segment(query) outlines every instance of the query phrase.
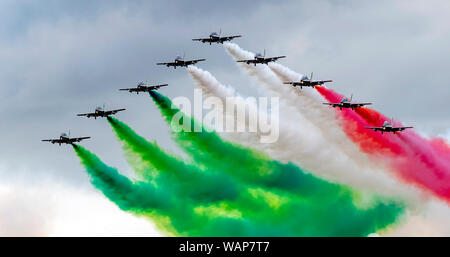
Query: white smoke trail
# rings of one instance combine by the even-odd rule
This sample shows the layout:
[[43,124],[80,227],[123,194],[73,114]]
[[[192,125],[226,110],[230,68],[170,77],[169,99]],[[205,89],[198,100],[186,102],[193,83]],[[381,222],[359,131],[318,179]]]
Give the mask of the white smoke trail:
[[[284,81],[299,81],[304,76],[288,69],[281,65],[272,62],[269,66],[263,65],[255,66],[244,64],[239,65],[251,76],[254,76],[262,85],[267,94],[280,96],[283,102],[294,108],[297,115],[301,115],[313,125],[321,137],[325,138],[328,144],[332,144],[355,162],[362,168],[379,168],[386,169],[386,167],[381,167],[382,164],[370,161],[367,155],[361,152],[358,148],[345,134],[340,127],[332,111],[321,103],[325,100],[314,90],[299,90],[287,85],[281,83]],[[231,43],[226,43],[225,48],[230,55],[237,60],[242,59],[249,59],[253,58],[254,54],[240,48],[237,44]]]
[[[338,145],[340,149],[362,167],[368,166],[370,168],[378,167],[384,169],[389,169],[385,166],[382,166],[382,164],[371,161],[366,154],[360,151],[357,145],[352,142],[343,131],[335,116],[334,112],[328,107],[323,105],[324,99],[316,90],[296,90],[292,88],[295,93],[296,107],[297,105],[299,111],[310,121],[318,127],[326,140],[332,144]],[[298,81],[304,76],[294,72],[288,68],[282,65],[274,63],[268,65],[275,75],[282,81]]]
[[[399,196],[408,202],[410,205],[405,216],[400,223],[383,231],[378,233],[383,236],[450,236],[450,225],[447,218],[450,214],[450,208],[444,203],[434,200],[428,201],[429,199],[420,194],[416,189],[398,183],[390,177],[383,176],[383,172],[379,170],[371,170],[375,175],[379,171],[380,176],[365,175],[364,171],[360,172],[352,167],[353,163],[348,163],[349,172],[353,172],[355,177],[360,176],[368,181],[349,181],[345,179],[336,180],[346,184],[353,185],[358,184],[355,188],[367,188],[376,192],[382,195],[391,196]],[[252,133],[225,133],[224,136],[230,140],[236,142],[258,149],[277,159],[282,156],[300,166],[300,162],[295,158],[302,153],[297,149],[303,145],[294,146],[300,141],[295,140],[287,146],[281,146],[278,144],[287,144],[284,139],[272,144],[260,144],[257,136],[248,135]],[[223,85],[213,76],[208,72],[191,65],[188,69],[190,74],[196,82],[198,87],[202,89],[205,97],[219,97],[224,103],[227,97],[232,97],[235,105],[251,105],[251,103],[245,102],[244,98],[236,93],[232,87]],[[249,108],[249,115],[259,115],[255,112],[262,112],[254,106]],[[281,135],[287,135],[287,128],[283,123],[280,129]],[[280,154],[280,150],[285,150],[289,155]],[[234,113],[225,113],[225,108],[223,115],[230,115],[234,116]],[[312,172],[320,176],[321,171],[318,172]],[[414,197],[417,202],[413,201]]]
[[[243,97],[237,94],[234,88],[220,84],[215,77],[214,77],[208,72],[191,65],[187,67],[188,72],[197,83],[198,87],[201,89],[205,99],[212,99],[217,97],[222,103],[226,103],[228,97],[228,101],[236,107],[233,109],[241,108],[245,108],[249,115],[249,116],[258,117],[258,111],[256,105],[245,101]],[[256,143],[259,139],[259,130],[255,133],[240,132],[228,133],[221,133],[221,135],[238,142],[251,142]],[[230,113],[223,109],[219,115],[223,115],[226,121],[233,119],[233,124],[237,124],[237,117],[234,112]],[[249,128],[248,119],[245,119],[245,127]],[[220,111],[217,108],[211,111]],[[203,117],[196,117],[201,119]]]
[[[280,137],[277,142],[270,144],[261,144],[256,137],[247,136],[247,141],[242,141],[242,135],[236,137],[234,133],[229,133],[225,136],[230,140],[247,145],[265,152],[274,158],[283,161],[290,161],[320,177],[352,186],[360,190],[368,190],[382,195],[399,197],[411,204],[416,204],[423,201],[416,201],[412,199],[422,199],[424,196],[415,189],[407,185],[400,184],[393,178],[381,170],[362,168],[360,167],[338,149],[331,147],[329,143],[317,133],[317,130],[307,122],[303,123],[298,123],[301,116],[295,116],[284,110],[280,106],[281,113],[284,117],[280,119],[282,121],[280,125]],[[235,105],[244,104],[243,98],[237,95],[234,89],[223,85],[208,72],[192,66],[187,69],[199,87],[204,90],[204,96],[209,97],[217,97],[224,101],[228,97],[233,97]],[[251,107],[252,112],[248,115],[257,115],[257,107]],[[227,113],[225,107],[223,115],[235,115]]]

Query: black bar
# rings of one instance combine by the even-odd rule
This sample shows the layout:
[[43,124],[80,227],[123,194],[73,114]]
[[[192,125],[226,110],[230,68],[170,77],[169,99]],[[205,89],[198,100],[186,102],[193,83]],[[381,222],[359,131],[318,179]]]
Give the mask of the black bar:
[[138,257],[169,256],[296,256],[314,257],[332,254],[341,254],[362,256],[367,255],[386,255],[399,254],[403,256],[409,252],[415,253],[420,250],[445,250],[447,244],[443,241],[448,238],[383,238],[379,237],[371,238],[311,238],[239,237],[213,238],[203,237],[162,237],[120,238],[116,237],[104,238],[0,238],[0,247],[4,253],[10,252],[18,255],[28,252],[34,254],[55,254],[59,256],[64,256],[68,255],[81,256],[97,254],[104,257],[108,252],[118,256],[122,255],[126,257],[134,256]]

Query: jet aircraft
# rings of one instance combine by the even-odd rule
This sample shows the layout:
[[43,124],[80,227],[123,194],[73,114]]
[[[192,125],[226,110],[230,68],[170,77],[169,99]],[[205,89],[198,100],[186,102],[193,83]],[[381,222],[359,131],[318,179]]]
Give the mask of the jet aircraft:
[[213,43],[218,43],[222,44],[227,41],[230,41],[235,38],[242,37],[242,35],[224,36],[223,38],[221,35],[221,28],[219,33],[215,32],[210,33],[209,37],[205,38],[196,38],[191,40],[195,41],[199,41],[203,43],[209,43],[210,45]]
[[285,58],[286,56],[267,57],[265,57],[266,54],[264,49],[264,55],[262,55],[259,53],[255,54],[254,58],[253,59],[241,60],[236,61],[248,64],[254,64],[255,67],[257,63],[258,64],[267,64],[270,62],[274,62],[281,58]]
[[125,108],[112,110],[107,111],[103,110],[106,108],[99,106],[98,106],[93,113],[76,114],[78,115],[76,116],[86,116],[87,118],[94,117],[95,120],[98,117],[106,117],[110,115],[113,115],[121,111],[127,110]]
[[184,55],[183,57],[179,56],[177,56],[174,61],[175,62],[167,62],[157,63],[157,65],[165,65],[168,67],[174,67],[175,70],[177,66],[178,67],[187,67],[187,66],[195,64],[201,61],[205,61],[207,59],[199,59],[189,60],[185,60]]
[[313,74],[312,72],[309,80],[307,76],[303,77],[300,81],[291,81],[283,82],[283,84],[289,84],[293,86],[294,87],[299,86],[302,90],[302,87],[310,87],[314,88],[315,86],[322,85],[325,83],[332,82],[332,80],[312,80]]
[[53,144],[58,143],[61,147],[61,144],[72,144],[76,142],[79,142],[86,139],[88,139],[91,137],[86,137],[70,138],[70,132],[68,136],[66,133],[62,133],[58,139],[45,139],[41,141],[46,142],[50,142]]
[[338,103],[323,103],[323,104],[331,106],[334,108],[338,107],[341,111],[342,109],[343,108],[350,108],[353,110],[357,108],[362,107],[366,105],[370,105],[373,103],[358,103],[352,102],[352,94],[350,98],[351,99],[349,99],[345,97]]
[[134,93],[139,94],[139,92],[149,92],[153,90],[157,90],[162,87],[168,86],[168,84],[152,85],[150,85],[146,82],[139,82],[135,88],[128,88],[118,89],[121,91],[128,91],[131,93],[136,92]]
[[364,127],[367,129],[371,129],[375,131],[381,131],[382,135],[385,132],[391,132],[394,134],[396,134],[396,132],[402,131],[406,129],[413,128],[412,126],[400,127],[395,127],[394,124],[394,120],[392,117],[391,122],[390,124],[389,121],[385,121],[382,125],[381,127]]

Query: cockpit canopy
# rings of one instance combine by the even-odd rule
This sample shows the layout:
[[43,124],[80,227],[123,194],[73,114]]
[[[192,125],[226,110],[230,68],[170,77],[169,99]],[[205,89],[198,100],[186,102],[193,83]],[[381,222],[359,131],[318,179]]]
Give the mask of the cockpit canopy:
[[146,83],[142,81],[140,82],[139,82],[137,86],[144,86],[145,84]]
[[383,127],[387,127],[392,125],[388,122],[390,121],[384,121],[383,126]]
[[178,56],[174,59],[177,61],[178,61],[182,60],[182,57],[180,56]]
[[256,53],[255,56],[255,58],[263,58],[263,55],[260,53]]
[[212,32],[211,34],[210,32],[210,37],[218,37],[218,33],[214,32]]
[[349,99],[345,97],[341,100],[341,103],[348,102],[349,102]]
[[95,111],[101,111],[104,109],[100,106],[96,107]]
[[67,133],[63,132],[64,133],[61,133],[60,137],[64,137],[67,138],[68,137]]

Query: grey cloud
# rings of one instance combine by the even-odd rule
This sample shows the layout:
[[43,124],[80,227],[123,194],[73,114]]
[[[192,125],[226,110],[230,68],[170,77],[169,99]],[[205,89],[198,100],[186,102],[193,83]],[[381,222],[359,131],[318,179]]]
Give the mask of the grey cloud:
[[377,109],[431,133],[444,133],[450,125],[450,120],[445,108],[450,94],[448,83],[450,74],[445,70],[449,65],[449,27],[442,24],[450,24],[445,11],[449,9],[445,1],[427,1],[427,8],[418,0],[407,5],[393,1],[233,1],[36,1],[15,1],[6,3],[1,16],[13,18],[0,27],[0,94],[2,98],[0,113],[3,121],[0,125],[0,133],[4,135],[0,149],[0,161],[9,168],[0,177],[19,174],[35,181],[49,176],[57,180],[89,184],[70,147],[56,147],[42,143],[39,139],[57,136],[63,130],[71,129],[73,136],[91,135],[93,139],[85,144],[112,165],[128,173],[129,168],[123,158],[119,145],[106,121],[96,121],[79,118],[74,114],[88,111],[104,103],[110,108],[123,107],[129,109],[118,116],[149,139],[156,139],[165,147],[177,152],[169,137],[167,128],[149,97],[132,95],[117,91],[121,87],[134,85],[139,80],[170,83],[170,87],[160,91],[172,97],[182,95],[191,97],[194,84],[185,71],[156,66],[154,62],[170,60],[176,55],[186,53],[187,57],[209,59],[198,66],[212,72],[225,84],[231,84],[245,94],[253,94],[245,85],[250,83],[220,46],[206,46],[190,40],[194,37],[203,36],[221,27],[224,34],[240,33],[245,36],[235,41],[250,51],[262,51],[265,47],[270,55],[288,55],[281,62],[299,72],[307,73],[314,71],[316,76],[334,80],[332,87],[345,94],[353,93],[358,100],[373,101]]

